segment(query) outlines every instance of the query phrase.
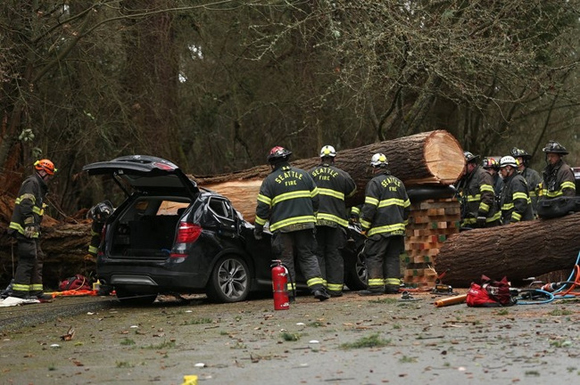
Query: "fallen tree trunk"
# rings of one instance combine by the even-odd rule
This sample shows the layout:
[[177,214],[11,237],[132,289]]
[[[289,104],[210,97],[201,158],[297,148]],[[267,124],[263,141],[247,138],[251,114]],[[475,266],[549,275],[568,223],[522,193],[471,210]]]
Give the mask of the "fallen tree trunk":
[[555,219],[528,221],[494,228],[470,230],[453,235],[444,243],[435,259],[435,268],[439,274],[447,271],[443,279],[444,283],[460,287],[468,287],[472,281],[479,283],[482,274],[494,279],[500,279],[505,275],[511,282],[522,283],[526,278],[566,269],[572,270],[580,249],[580,238],[577,233],[580,226],[580,212]]
[[[339,151],[335,161],[336,166],[348,172],[357,184],[357,193],[347,204],[354,205],[362,203],[364,199],[364,191],[367,183],[373,176],[369,164],[372,154],[382,152],[387,156],[391,173],[401,179],[407,187],[422,185],[448,185],[454,183],[460,176],[463,170],[464,162],[463,150],[457,140],[449,132],[442,130],[437,130],[373,144],[352,149],[347,149]],[[268,165],[264,165],[232,173],[208,177],[196,177],[197,184],[215,191],[229,198],[234,206],[248,221],[253,222],[258,193],[262,180],[272,171]],[[293,166],[306,170],[313,168],[321,162],[318,156],[291,162]]]

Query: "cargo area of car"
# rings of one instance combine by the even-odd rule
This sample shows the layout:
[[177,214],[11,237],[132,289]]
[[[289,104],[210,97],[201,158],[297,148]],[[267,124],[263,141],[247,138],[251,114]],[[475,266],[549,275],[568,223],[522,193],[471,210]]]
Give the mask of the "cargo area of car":
[[143,259],[164,259],[168,257],[172,248],[178,223],[189,202],[164,199],[157,197],[153,198],[143,198],[136,201],[121,213],[110,234],[113,238],[111,243],[110,257],[134,258]]

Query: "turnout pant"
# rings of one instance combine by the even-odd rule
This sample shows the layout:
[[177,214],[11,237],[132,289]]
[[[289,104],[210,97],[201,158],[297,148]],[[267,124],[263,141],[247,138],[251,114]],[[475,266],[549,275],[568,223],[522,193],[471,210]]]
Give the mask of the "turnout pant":
[[27,238],[19,234],[17,235],[18,251],[18,263],[14,278],[13,291],[12,296],[25,297],[31,295],[36,296],[43,293],[42,273],[44,254],[41,249],[38,238]]
[[381,292],[385,291],[385,286],[392,291],[398,290],[400,283],[400,255],[404,250],[404,236],[394,236],[386,237],[379,235],[374,235],[365,241],[365,250],[368,279],[368,290],[372,291]]
[[318,226],[316,232],[316,240],[318,245],[317,254],[320,270],[325,285],[329,294],[338,294],[342,293],[344,281],[344,261],[341,251],[345,244],[345,233],[341,227]]
[[294,258],[296,256],[297,261],[302,272],[306,278],[308,287],[312,291],[323,289],[323,283],[317,258],[313,251],[316,249],[316,240],[312,229],[307,229],[303,230],[295,231],[285,233],[278,231],[273,234],[271,243],[273,253],[278,256],[281,261],[287,268],[290,274],[290,278],[288,282],[288,291],[296,290],[295,282],[296,276]]

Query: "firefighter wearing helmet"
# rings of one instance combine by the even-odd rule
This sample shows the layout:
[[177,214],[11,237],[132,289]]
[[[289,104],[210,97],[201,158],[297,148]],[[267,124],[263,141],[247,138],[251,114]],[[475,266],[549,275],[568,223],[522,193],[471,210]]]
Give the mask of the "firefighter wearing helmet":
[[490,227],[499,225],[500,215],[495,196],[493,176],[478,165],[479,156],[468,151],[464,152],[465,164],[465,172],[458,184],[458,190],[460,198],[461,210],[461,228],[466,229]]
[[500,173],[504,181],[504,186],[500,198],[500,203],[502,220],[503,224],[507,224],[534,219],[527,183],[525,179],[518,171],[518,163],[514,157],[510,156],[503,156],[500,161]]
[[532,156],[523,149],[514,147],[511,151],[511,155],[518,163],[518,170],[523,177],[525,178],[528,185],[530,197],[532,201],[532,208],[535,218],[537,215],[537,204],[541,186],[542,178],[538,172],[530,167],[529,164]]
[[9,226],[8,233],[16,238],[18,246],[18,263],[14,278],[11,296],[13,301],[34,300],[50,298],[43,292],[42,272],[44,255],[40,247],[40,226],[46,205],[43,200],[48,192],[48,183],[57,171],[52,161],[44,158],[35,162],[33,166],[34,170],[33,174],[26,178],[21,186],[16,199],[14,211]]
[[551,140],[543,149],[546,159],[547,165],[543,172],[542,193],[542,199],[550,199],[562,196],[574,196],[576,192],[575,180],[574,173],[570,166],[565,162],[563,157],[569,153],[560,143]]
[[295,276],[294,254],[307,282],[308,286],[315,298],[324,301],[330,297],[325,288],[315,251],[316,243],[314,232],[316,221],[315,213],[318,209],[319,203],[319,194],[317,186],[308,172],[291,166],[288,161],[292,152],[280,146],[272,147],[266,159],[273,170],[264,180],[261,185],[257,200],[254,235],[257,240],[262,239],[264,227],[269,221],[269,229],[272,233],[271,242],[272,250],[287,268],[290,274],[290,278],[288,282],[288,291],[295,291]]
[[316,216],[316,224],[317,256],[325,287],[331,297],[341,297],[344,281],[344,263],[341,250],[345,245],[348,225],[348,217],[345,203],[346,199],[353,196],[356,191],[356,184],[348,173],[335,166],[336,150],[332,145],[324,145],[320,151],[320,164],[309,171],[317,186],[319,193],[319,206]]
[[499,162],[495,158],[491,157],[487,157],[483,159],[482,164],[483,169],[492,175],[494,192],[495,194],[496,200],[498,202],[501,191],[503,187],[503,180],[499,174]]
[[365,190],[365,200],[361,212],[360,222],[363,230],[366,231],[365,250],[368,279],[367,284],[367,289],[359,292],[360,295],[369,295],[394,294],[398,293],[400,285],[400,255],[404,250],[404,238],[406,226],[410,212],[410,202],[403,182],[389,173],[387,157],[381,153],[376,153],[371,158],[370,164],[373,168],[374,177],[368,183]]

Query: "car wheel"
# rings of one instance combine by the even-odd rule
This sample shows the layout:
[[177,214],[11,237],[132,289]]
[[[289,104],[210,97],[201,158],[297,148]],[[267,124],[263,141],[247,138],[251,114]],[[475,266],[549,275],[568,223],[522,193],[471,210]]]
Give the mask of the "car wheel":
[[367,285],[367,275],[366,262],[364,254],[364,248],[360,249],[356,256],[356,260],[347,267],[347,271],[345,273],[345,283],[348,288],[353,291],[358,290],[362,290],[366,289]]
[[157,294],[145,293],[147,294],[130,291],[126,288],[122,287],[115,287],[116,295],[118,299],[122,304],[131,305],[148,305],[154,302],[157,297]]
[[226,303],[236,302],[245,300],[249,295],[251,278],[249,269],[246,263],[241,257],[232,255],[223,257],[217,262],[210,276],[207,288],[207,295],[210,300],[215,302]]

